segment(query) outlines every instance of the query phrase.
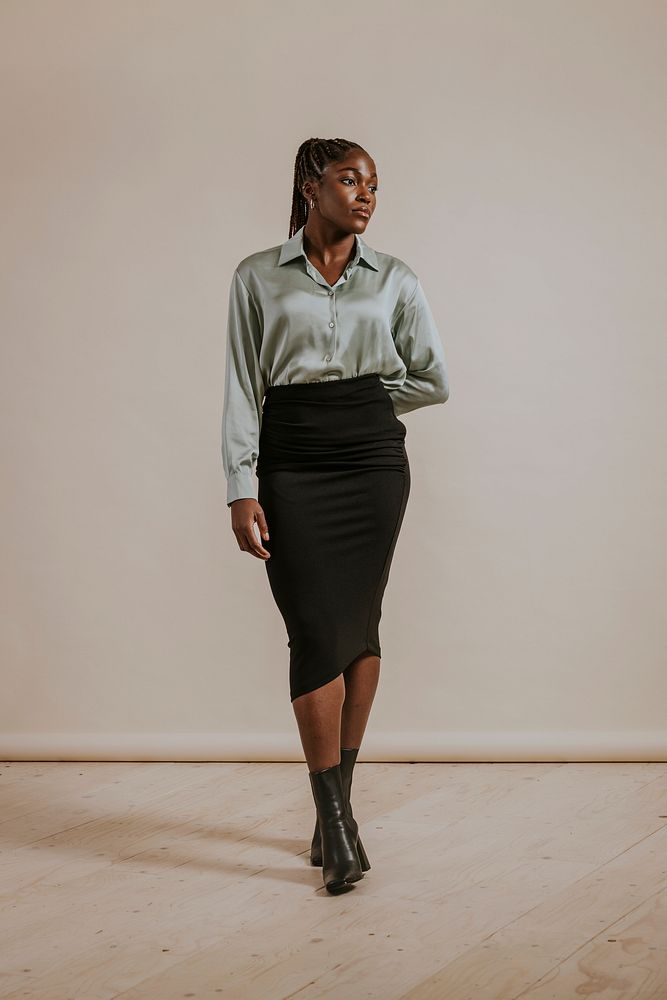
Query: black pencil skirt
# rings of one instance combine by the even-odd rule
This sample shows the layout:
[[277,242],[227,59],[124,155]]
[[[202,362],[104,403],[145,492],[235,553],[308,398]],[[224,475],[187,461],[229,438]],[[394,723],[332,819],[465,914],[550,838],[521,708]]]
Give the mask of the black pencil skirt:
[[405,447],[406,427],[395,414],[392,401],[377,372],[348,378],[270,386],[265,393],[257,463],[258,499],[266,516],[270,538],[261,542],[272,555],[265,563],[272,594],[286,626],[290,656],[290,701],[333,680],[364,652],[381,656],[379,629],[382,601],[410,490],[410,467]]

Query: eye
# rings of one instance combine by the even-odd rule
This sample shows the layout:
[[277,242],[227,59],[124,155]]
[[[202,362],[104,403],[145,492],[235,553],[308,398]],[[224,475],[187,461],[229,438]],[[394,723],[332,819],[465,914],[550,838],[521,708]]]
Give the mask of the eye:
[[[354,179],[354,178],[349,177],[347,178],[342,178],[342,183],[347,183],[345,182],[349,181],[353,184],[356,183]],[[378,189],[378,185],[371,185],[371,189],[375,193],[376,193]]]

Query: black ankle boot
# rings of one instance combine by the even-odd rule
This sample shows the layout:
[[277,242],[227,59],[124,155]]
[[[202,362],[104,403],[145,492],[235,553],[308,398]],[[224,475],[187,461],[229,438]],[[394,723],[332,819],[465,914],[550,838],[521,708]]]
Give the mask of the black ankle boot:
[[[341,778],[345,800],[346,812],[349,826],[352,831],[356,841],[356,845],[362,871],[368,871],[371,867],[364,848],[358,833],[358,825],[354,819],[350,802],[351,787],[353,772],[359,750],[359,748],[341,748],[340,753],[341,759],[340,764]],[[322,855],[321,838],[319,826],[319,819],[317,819],[311,845],[311,866],[322,866]]]
[[344,890],[347,883],[351,883],[363,878],[354,836],[347,820],[344,794],[342,785],[340,763],[320,771],[308,773],[315,802],[321,836],[324,884],[328,892],[334,893]]

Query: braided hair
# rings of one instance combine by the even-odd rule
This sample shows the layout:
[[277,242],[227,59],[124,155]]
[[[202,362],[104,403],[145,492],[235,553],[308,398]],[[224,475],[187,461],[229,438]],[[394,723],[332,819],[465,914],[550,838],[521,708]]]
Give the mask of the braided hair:
[[309,179],[319,181],[329,164],[343,160],[350,149],[364,149],[354,141],[338,138],[331,139],[309,138],[300,145],[295,159],[293,194],[289,233],[289,239],[305,224],[308,217],[308,202],[302,191],[304,183]]

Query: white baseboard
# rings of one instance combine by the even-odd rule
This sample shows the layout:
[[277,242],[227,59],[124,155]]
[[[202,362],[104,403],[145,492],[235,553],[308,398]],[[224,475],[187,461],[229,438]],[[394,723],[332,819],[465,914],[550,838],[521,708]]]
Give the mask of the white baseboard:
[[[482,732],[380,733],[367,730],[359,756],[360,761],[377,762],[667,762],[667,731],[584,732],[580,731],[541,732]],[[222,732],[218,733],[8,733],[0,734],[0,761],[121,761],[304,762],[304,757],[297,733],[273,733]]]

